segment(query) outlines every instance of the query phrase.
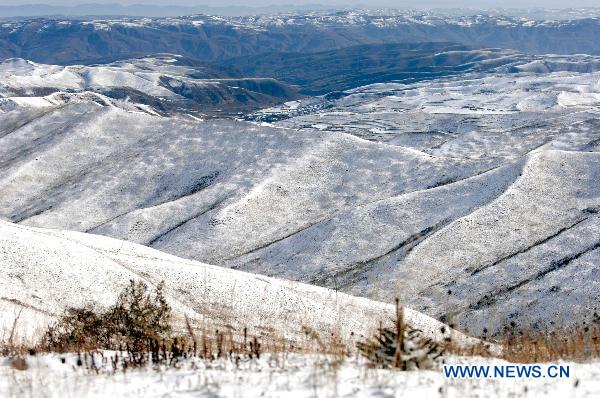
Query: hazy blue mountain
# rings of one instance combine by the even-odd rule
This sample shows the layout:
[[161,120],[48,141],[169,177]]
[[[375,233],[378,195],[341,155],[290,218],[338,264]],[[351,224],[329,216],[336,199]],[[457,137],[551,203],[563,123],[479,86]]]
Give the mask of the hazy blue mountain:
[[80,16],[134,16],[157,17],[172,17],[202,13],[212,15],[235,16],[252,15],[264,13],[286,12],[308,10],[327,9],[331,7],[317,4],[309,5],[272,5],[267,7],[234,5],[228,6],[212,6],[201,4],[193,6],[175,5],[131,4],[127,5],[119,4],[110,4],[91,3],[69,6],[44,4],[0,5],[0,18],[22,17],[63,16],[75,17]]
[[0,59],[19,57],[45,63],[64,64],[105,62],[165,52],[178,54],[206,62],[219,62],[236,57],[245,57],[265,53],[282,52],[303,53],[327,51],[364,44],[391,43],[450,42],[476,47],[490,47],[511,49],[531,54],[546,53],[568,54],[573,53],[600,54],[600,20],[593,18],[564,21],[539,21],[513,17],[495,16],[443,17],[427,15],[391,15],[354,12],[339,12],[330,14],[288,14],[284,15],[234,18],[200,16],[156,19],[151,18],[106,20],[30,19],[3,23],[0,27]]
[[270,53],[234,58],[224,64],[240,70],[245,74],[251,76],[271,76],[299,86],[304,94],[321,95],[336,91],[340,91],[374,83],[394,81],[412,82],[426,80],[473,71],[489,70],[500,66],[514,63],[527,57],[521,54],[505,50],[481,50],[454,43],[418,43],[414,44],[376,44],[355,46],[315,53]]

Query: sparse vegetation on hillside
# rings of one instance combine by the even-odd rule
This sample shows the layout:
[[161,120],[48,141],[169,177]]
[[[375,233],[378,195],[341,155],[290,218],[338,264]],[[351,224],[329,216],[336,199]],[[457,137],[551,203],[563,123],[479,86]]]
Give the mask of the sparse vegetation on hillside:
[[[118,297],[117,302],[106,310],[100,312],[88,307],[68,309],[58,321],[47,329],[39,346],[29,352],[52,352],[65,353],[74,352],[80,355],[79,365],[98,372],[98,355],[104,364],[108,364],[108,358],[104,358],[103,350],[116,351],[109,359],[113,369],[145,366],[149,364],[176,366],[180,359],[191,357],[212,360],[218,358],[227,357],[237,362],[242,358],[260,358],[262,347],[257,337],[250,337],[245,327],[242,341],[236,341],[230,328],[224,331],[216,330],[214,335],[203,328],[200,337],[186,317],[186,332],[182,334],[175,333],[172,327],[172,315],[170,307],[163,292],[164,283],[158,284],[153,291],[142,281],[131,280],[129,284]],[[23,350],[12,349],[13,355],[17,354],[21,357]]]
[[[249,335],[247,327],[237,332],[231,325],[210,332],[206,327],[198,328],[186,317],[184,333],[173,331],[171,309],[163,292],[164,284],[160,283],[153,290],[145,282],[132,280],[119,296],[115,304],[103,311],[97,311],[89,307],[68,309],[63,316],[47,329],[40,344],[33,348],[16,346],[11,342],[2,345],[2,355],[10,357],[13,369],[24,370],[28,368],[27,354],[32,355],[42,352],[67,354],[75,352],[78,356],[78,365],[95,372],[153,365],[178,367],[181,359],[194,358],[204,360],[227,359],[238,365],[240,361],[260,357],[263,352],[279,355],[294,352],[323,355],[333,358],[337,364],[352,355],[353,350],[333,333],[329,336],[321,335],[307,326],[303,326],[305,342],[292,342],[272,335],[259,337]],[[381,323],[377,334],[357,343],[358,354],[366,358],[370,367],[404,370],[431,369],[440,366],[447,355],[487,357],[500,357],[509,361],[526,363],[562,360],[584,361],[600,357],[600,330],[594,325],[573,330],[534,335],[514,334],[495,342],[483,341],[480,346],[467,347],[452,339],[449,328],[441,326],[441,334],[447,337],[442,340],[434,340],[405,322],[403,306],[396,299],[396,318],[393,327],[385,327]],[[489,350],[494,343],[501,351]]]
[[140,352],[146,350],[155,342],[167,338],[171,329],[170,322],[171,310],[163,293],[163,283],[157,286],[154,292],[150,292],[148,287],[144,282],[131,280],[129,284],[119,296],[116,304],[111,307],[104,312],[97,312],[90,308],[70,308],[54,325],[50,326],[45,334],[42,345],[53,351],[78,351],[94,349],[103,349],[116,350],[124,347],[133,352]]
[[597,325],[588,326],[584,325],[576,328],[550,331],[544,333],[508,335],[502,342],[503,352],[503,357],[511,362],[528,363],[533,363],[548,362],[560,360],[566,360],[579,362],[583,362],[600,358],[600,327]]
[[[543,333],[527,334],[522,332],[514,333],[508,327],[505,335],[493,341],[483,340],[480,345],[466,347],[447,337],[443,341],[437,342],[423,336],[421,331],[404,323],[403,308],[396,299],[397,315],[394,328],[380,328],[377,334],[357,344],[358,352],[368,359],[371,367],[380,368],[397,368],[403,370],[423,369],[435,367],[436,363],[441,363],[445,354],[473,357],[498,357],[516,363],[544,363],[563,360],[583,362],[600,358],[600,328],[596,313],[592,325],[583,325],[568,329],[548,331]],[[489,349],[495,344],[499,350]]]

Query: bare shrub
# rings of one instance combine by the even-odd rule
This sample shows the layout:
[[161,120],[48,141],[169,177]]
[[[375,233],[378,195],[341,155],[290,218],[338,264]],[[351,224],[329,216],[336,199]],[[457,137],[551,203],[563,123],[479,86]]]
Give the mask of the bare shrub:
[[165,285],[161,282],[156,288],[154,294],[150,293],[147,285],[143,282],[130,281],[130,285],[120,294],[116,304],[102,316],[109,338],[107,346],[102,348],[114,348],[123,344],[129,344],[132,351],[141,351],[147,348],[149,342],[159,340],[168,336],[171,331],[170,321],[171,315],[171,309],[166,300],[163,291]]
[[100,348],[106,341],[107,327],[101,314],[98,314],[89,308],[72,308],[67,310],[60,320],[55,324],[49,327],[45,335],[44,345],[54,351],[65,352],[71,350],[80,351]]
[[[110,364],[113,370],[144,366],[148,364],[172,366],[177,367],[181,359],[196,357],[209,360],[220,358],[229,358],[237,363],[244,358],[251,359],[260,357],[263,348],[257,337],[249,338],[245,327],[243,342],[235,341],[232,327],[226,327],[224,331],[216,329],[214,335],[204,328],[199,336],[194,329],[190,320],[186,317],[186,327],[188,335],[177,335],[173,333],[171,325],[171,309],[166,300],[161,282],[152,292],[143,281],[132,281],[119,295],[115,304],[103,312],[98,312],[89,307],[69,309],[57,322],[48,328],[38,349],[42,351],[55,352],[78,352],[78,365],[92,371],[98,371],[100,363]],[[107,355],[104,350],[110,350],[115,352]]]
[[71,308],[53,325],[49,327],[44,336],[43,346],[48,350],[61,352],[72,351],[80,352],[85,350],[102,349],[116,350],[126,347],[128,351],[139,352],[149,349],[153,343],[168,336],[171,329],[169,322],[171,315],[171,309],[164,296],[162,283],[151,293],[144,282],[131,280],[129,286],[125,288],[118,298],[117,303],[104,312],[99,313],[90,308]]

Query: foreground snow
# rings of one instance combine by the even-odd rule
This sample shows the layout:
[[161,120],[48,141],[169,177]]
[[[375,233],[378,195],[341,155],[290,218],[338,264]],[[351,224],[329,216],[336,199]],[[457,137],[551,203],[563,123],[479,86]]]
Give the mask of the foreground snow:
[[[600,366],[597,362],[588,364],[571,364],[570,378],[522,380],[512,379],[488,380],[446,380],[440,370],[405,372],[369,369],[364,362],[357,358],[344,359],[322,356],[294,354],[263,355],[260,360],[241,361],[238,366],[227,360],[208,362],[200,360],[189,360],[182,363],[178,369],[116,371],[100,370],[99,374],[76,366],[76,356],[67,354],[64,365],[58,355],[46,355],[27,358],[29,369],[24,371],[15,370],[10,367],[8,359],[0,361],[0,397],[105,397],[109,396],[130,397],[301,397],[446,397],[485,396],[509,397],[522,396],[593,397],[600,393]],[[500,364],[504,362],[480,358],[465,358],[453,357],[446,361],[452,364],[466,363],[473,364]]]

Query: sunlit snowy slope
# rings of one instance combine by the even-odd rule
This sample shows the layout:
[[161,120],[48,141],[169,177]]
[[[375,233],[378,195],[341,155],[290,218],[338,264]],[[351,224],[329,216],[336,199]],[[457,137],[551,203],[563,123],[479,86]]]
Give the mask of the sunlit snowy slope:
[[[196,121],[185,110],[164,115],[132,98],[120,102],[92,89],[94,80],[102,88],[125,85],[160,99],[167,88],[137,73],[125,73],[128,65],[112,65],[109,69],[68,68],[33,65],[21,82],[4,72],[0,118],[0,217],[22,225],[88,232],[135,242],[186,258],[256,273],[307,282],[389,302],[397,296],[413,308],[454,324],[476,335],[499,332],[510,322],[522,329],[567,325],[597,319],[600,282],[596,268],[600,260],[600,134],[599,127],[600,81],[593,57],[549,57],[514,66],[495,75],[474,73],[422,83],[372,85],[329,96],[299,100],[251,115],[254,122],[227,120]],[[40,87],[33,77],[51,70],[62,93],[73,100],[51,102],[52,94],[31,92],[17,95],[17,87]],[[10,64],[23,70],[22,60]],[[94,77],[83,85],[82,76]]]
[[[0,290],[0,332],[4,341],[10,333],[14,341],[38,337],[45,327],[68,308],[87,305],[100,309],[113,304],[119,292],[133,279],[142,279],[152,286],[164,281],[166,295],[175,315],[175,324],[183,329],[186,315],[193,327],[213,329],[232,327],[234,334],[242,335],[243,328],[247,328],[249,334],[265,338],[272,342],[278,339],[291,339],[300,343],[308,329],[326,340],[334,335],[351,348],[356,341],[375,332],[381,323],[391,324],[396,310],[391,305],[351,296],[324,288],[259,276],[178,258],[143,246],[104,237],[73,232],[31,228],[0,221]],[[451,330],[429,317],[407,309],[405,321],[438,341],[448,337],[465,344],[477,344],[477,341]]]

